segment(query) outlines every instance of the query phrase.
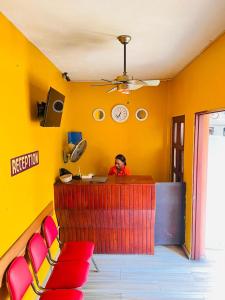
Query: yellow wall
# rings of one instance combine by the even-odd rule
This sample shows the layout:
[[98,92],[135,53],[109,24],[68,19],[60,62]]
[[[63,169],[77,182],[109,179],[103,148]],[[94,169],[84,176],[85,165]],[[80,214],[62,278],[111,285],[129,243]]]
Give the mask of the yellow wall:
[[[76,173],[79,166],[83,174],[91,173],[100,174],[107,174],[109,167],[114,164],[114,158],[116,154],[122,153],[126,156],[128,165],[133,175],[147,175],[151,174],[155,180],[165,180],[167,177],[167,171],[165,167],[166,151],[165,143],[166,141],[166,113],[168,92],[167,87],[167,83],[162,83],[159,87],[143,88],[128,95],[124,95],[117,92],[106,94],[107,87],[92,87],[90,83],[72,83],[70,86],[70,93],[69,102],[64,112],[65,126],[68,131],[82,131],[83,137],[87,139],[88,145],[86,152],[78,162],[65,165],[65,167]],[[129,110],[129,119],[123,123],[118,123],[112,120],[111,115],[111,108],[117,104],[125,104]],[[148,120],[141,122],[135,118],[135,111],[141,107],[146,108],[149,114]],[[106,116],[104,121],[100,122],[95,121],[92,115],[94,109],[101,108],[105,110]]]
[[[42,100],[46,99],[47,93],[50,86],[54,87],[67,96],[67,84],[62,79],[60,73],[52,63],[35,47],[0,13],[1,42],[0,53],[0,80],[1,94],[0,141],[0,180],[1,184],[0,193],[0,257],[18,237],[33,221],[48,203],[53,200],[53,184],[59,168],[62,162],[62,142],[63,128],[46,128],[40,127],[39,122],[36,117],[36,102]],[[17,156],[34,151],[39,150],[40,164],[16,176],[11,177],[10,172],[10,159]],[[28,294],[27,299],[33,299]]]
[[[62,154],[62,148],[67,136],[67,131],[81,131],[88,142],[88,147],[85,154],[78,163],[63,165],[76,173],[79,165],[83,173],[93,172],[97,174],[106,174],[109,168],[114,162],[115,155],[120,152],[125,154],[130,168],[133,174],[152,174],[155,179],[162,180],[166,178],[167,172],[163,164],[166,159],[165,143],[166,112],[168,93],[166,82],[157,88],[144,88],[128,96],[116,93],[110,94],[104,93],[105,88],[93,88],[87,83],[69,84],[62,80],[59,70],[2,15],[0,15],[1,38],[1,45],[0,49],[1,65],[0,79],[1,87],[1,113],[0,124],[1,131],[0,180],[1,184],[0,195],[0,234],[1,238],[0,257],[4,253],[53,198],[53,184],[58,172],[59,167],[63,167]],[[40,126],[36,116],[36,102],[45,100],[50,85],[66,95],[64,115],[61,128],[44,128]],[[16,176],[11,177],[10,170],[10,159],[35,150],[39,150],[40,164]],[[112,106],[119,103],[127,105],[130,111],[130,118],[126,123],[120,124],[113,122],[110,116]],[[91,115],[95,107],[102,107],[106,112],[106,118],[104,122],[96,122]],[[145,107],[149,113],[149,119],[144,122],[138,122],[135,118],[135,110],[140,107]],[[24,299],[33,299],[33,293],[29,292]]]
[[192,181],[194,137],[194,117],[196,112],[219,109],[220,108],[225,109],[225,35],[223,35],[197,58],[174,79],[170,82],[169,89],[169,119],[170,121],[172,116],[185,114],[185,138],[184,161],[184,179],[187,183],[186,226],[186,244],[189,250],[191,246],[191,221],[192,199]]

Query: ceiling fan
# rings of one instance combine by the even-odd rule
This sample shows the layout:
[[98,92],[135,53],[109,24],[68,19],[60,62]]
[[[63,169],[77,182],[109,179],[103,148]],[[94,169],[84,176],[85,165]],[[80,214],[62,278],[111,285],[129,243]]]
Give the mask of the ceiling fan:
[[130,78],[127,74],[126,67],[126,47],[129,42],[130,42],[131,38],[131,36],[127,35],[121,35],[116,38],[120,41],[120,43],[124,45],[124,66],[123,75],[121,75],[117,76],[114,80],[100,79],[104,81],[104,83],[100,84],[95,84],[92,86],[102,86],[113,85],[114,87],[107,91],[109,93],[114,91],[118,91],[125,94],[129,94],[131,90],[136,90],[144,86],[157,86],[160,84],[160,80],[143,80]]

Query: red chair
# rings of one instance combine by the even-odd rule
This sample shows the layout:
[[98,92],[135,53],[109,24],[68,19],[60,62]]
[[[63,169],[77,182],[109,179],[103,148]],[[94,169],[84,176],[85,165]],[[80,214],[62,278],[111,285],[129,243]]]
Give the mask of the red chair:
[[[53,269],[44,289],[67,289],[75,288],[83,286],[87,280],[89,268],[89,263],[85,261],[80,261],[76,260],[78,261],[59,262],[55,264]],[[48,260],[48,250],[43,238],[39,233],[35,233],[32,237],[28,243],[28,254],[30,258],[32,267],[34,272],[34,276],[37,284],[39,288],[43,289],[44,287],[40,286],[37,274],[46,257]]]
[[76,290],[50,290],[41,292],[36,289],[34,285],[32,276],[27,263],[24,257],[20,256],[15,259],[11,264],[7,272],[6,278],[7,284],[9,291],[11,300],[21,300],[28,289],[30,285],[31,285],[35,293],[40,296],[40,300],[83,300],[83,292]]
[[[97,272],[99,272],[99,269],[92,256],[94,251],[94,243],[89,241],[72,241],[64,243],[57,261],[60,262],[78,260],[83,260],[87,261],[91,258]],[[57,262],[51,257],[50,248],[51,246],[53,242],[54,242],[56,238],[60,246],[62,244],[58,237],[58,230],[56,226],[54,221],[51,216],[47,216],[43,222],[42,227],[44,238],[45,238],[48,249],[49,257],[52,262]]]

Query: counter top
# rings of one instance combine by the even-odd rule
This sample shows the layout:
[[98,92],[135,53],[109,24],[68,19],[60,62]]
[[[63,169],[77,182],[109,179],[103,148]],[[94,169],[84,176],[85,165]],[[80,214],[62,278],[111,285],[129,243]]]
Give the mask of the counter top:
[[108,177],[105,183],[99,182],[93,182],[89,180],[73,180],[68,183],[63,183],[59,181],[56,182],[55,185],[77,185],[95,184],[105,185],[106,184],[155,184],[155,183],[152,177],[147,175],[132,175],[130,176],[108,176]]

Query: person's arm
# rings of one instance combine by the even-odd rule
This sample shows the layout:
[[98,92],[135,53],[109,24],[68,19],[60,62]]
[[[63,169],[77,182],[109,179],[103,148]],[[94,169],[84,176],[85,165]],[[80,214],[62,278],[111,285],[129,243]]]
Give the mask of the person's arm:
[[130,171],[126,166],[125,168],[124,172],[125,170],[125,175],[131,175],[131,172]]
[[114,172],[114,167],[111,167],[108,173],[109,176],[112,175],[116,174]]

